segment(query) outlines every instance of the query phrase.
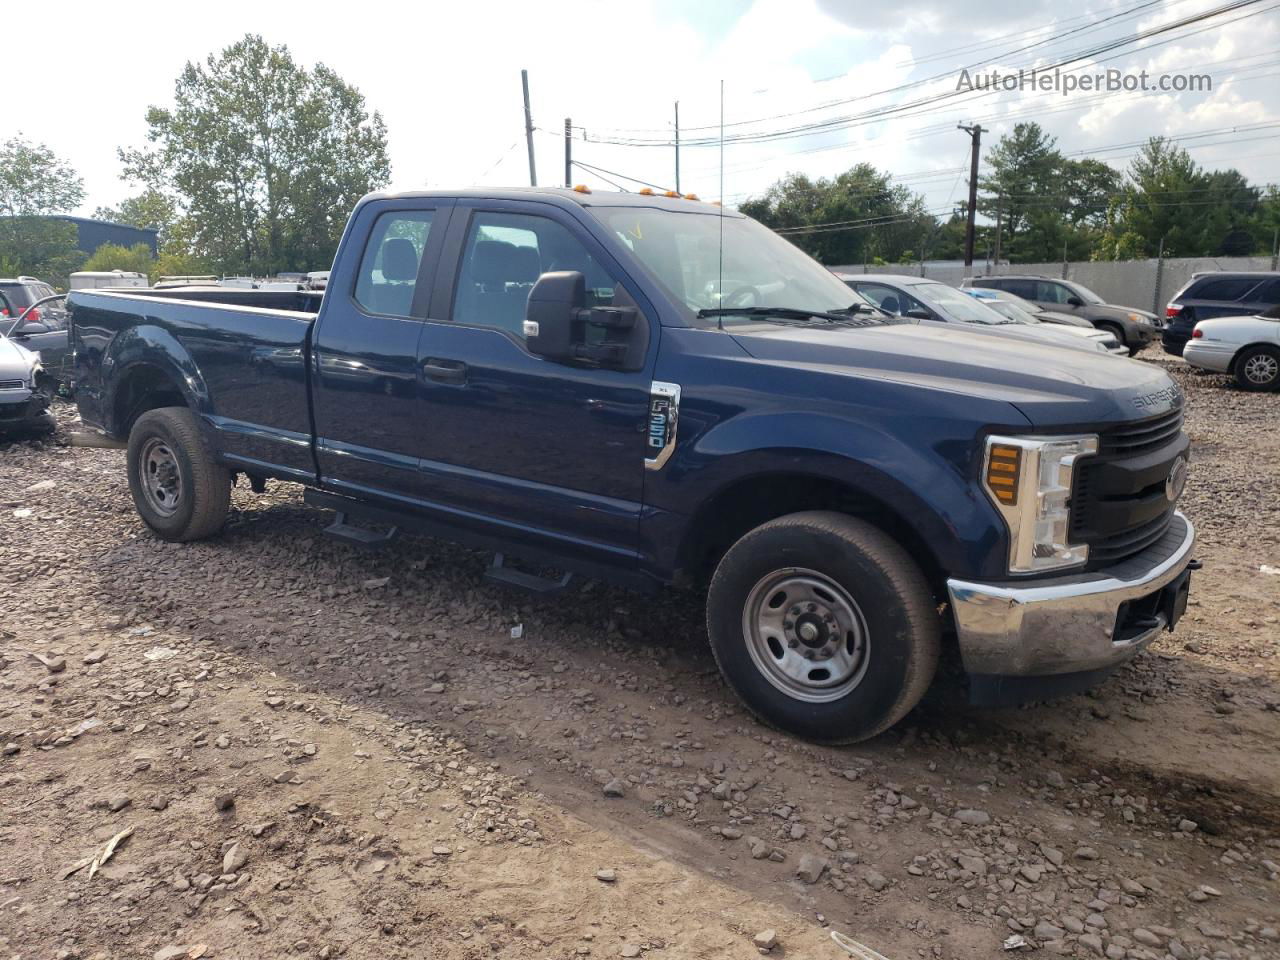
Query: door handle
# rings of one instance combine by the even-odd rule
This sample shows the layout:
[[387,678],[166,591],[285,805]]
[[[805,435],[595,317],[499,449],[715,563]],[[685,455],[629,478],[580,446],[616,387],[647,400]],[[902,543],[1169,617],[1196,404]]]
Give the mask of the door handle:
[[427,358],[422,365],[424,376],[428,379],[444,383],[464,384],[466,380],[467,367],[465,363],[458,361],[445,360],[437,358]]

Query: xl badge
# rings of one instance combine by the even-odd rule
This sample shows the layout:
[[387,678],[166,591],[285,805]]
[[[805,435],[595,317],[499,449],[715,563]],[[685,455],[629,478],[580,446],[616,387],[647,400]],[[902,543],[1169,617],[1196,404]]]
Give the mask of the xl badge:
[[1166,480],[1165,487],[1165,495],[1170,502],[1176,502],[1185,488],[1188,472],[1188,460],[1180,456],[1175,462]]
[[645,458],[645,468],[649,470],[660,470],[665,464],[675,449],[680,397],[680,385],[655,381],[651,385],[649,412],[646,441],[649,455]]

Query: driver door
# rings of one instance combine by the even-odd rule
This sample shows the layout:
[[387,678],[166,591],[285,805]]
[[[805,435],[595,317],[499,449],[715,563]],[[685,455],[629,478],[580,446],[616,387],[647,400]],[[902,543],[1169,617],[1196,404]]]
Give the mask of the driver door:
[[[419,367],[422,377],[422,472],[440,507],[482,531],[610,564],[634,565],[638,547],[650,383],[657,339],[654,315],[598,242],[567,213],[543,203],[516,201],[457,203],[429,319],[419,341]],[[523,331],[525,304],[532,286],[543,272],[574,269],[585,274],[589,305],[639,305],[642,322],[651,323],[650,347],[642,370],[627,371],[578,363],[556,363],[528,352]]]

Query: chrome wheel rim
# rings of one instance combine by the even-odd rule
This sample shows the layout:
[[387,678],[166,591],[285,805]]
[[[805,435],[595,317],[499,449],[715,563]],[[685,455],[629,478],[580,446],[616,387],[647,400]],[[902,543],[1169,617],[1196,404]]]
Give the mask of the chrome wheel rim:
[[844,697],[861,683],[869,663],[869,631],[860,608],[845,589],[825,575],[809,569],[792,567],[775,570],[759,580],[748,595],[743,612],[743,634],[752,662],[771,685],[794,699],[811,703],[827,703]]
[[139,483],[148,506],[157,514],[167,517],[177,512],[182,500],[182,477],[177,459],[170,447],[160,438],[150,438],[143,446],[138,459],[138,475]]
[[1243,371],[1246,379],[1255,384],[1264,385],[1273,382],[1280,373],[1280,362],[1273,355],[1265,353],[1258,353],[1248,358],[1245,363]]

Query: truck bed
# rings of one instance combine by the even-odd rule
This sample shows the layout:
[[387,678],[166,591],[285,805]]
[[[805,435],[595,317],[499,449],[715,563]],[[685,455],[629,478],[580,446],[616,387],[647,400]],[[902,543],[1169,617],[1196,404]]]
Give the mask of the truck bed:
[[166,290],[76,291],[70,295],[77,398],[84,421],[117,439],[125,440],[144,396],[155,394],[157,386],[194,410],[210,434],[209,440],[229,466],[250,471],[271,464],[272,472],[310,483],[316,478],[308,388],[310,337],[318,313],[297,307],[319,307],[319,295],[311,292],[238,290],[213,287]]

